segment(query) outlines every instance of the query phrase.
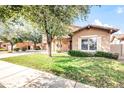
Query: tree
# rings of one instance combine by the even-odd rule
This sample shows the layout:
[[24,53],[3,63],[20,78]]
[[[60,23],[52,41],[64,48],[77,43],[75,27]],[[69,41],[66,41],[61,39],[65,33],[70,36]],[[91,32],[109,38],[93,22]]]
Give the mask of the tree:
[[62,36],[66,34],[68,33],[66,32],[69,32],[68,26],[73,23],[75,19],[79,18],[83,19],[82,20],[87,18],[87,14],[89,13],[90,7],[91,6],[59,6],[54,5],[50,6],[25,6],[24,11],[29,11],[26,14],[27,17],[31,17],[29,19],[33,22],[38,24],[42,31],[44,31],[46,35],[47,38],[48,50],[50,58],[52,56],[51,53],[51,46],[52,48],[51,44],[54,38]]
[[15,18],[14,21],[13,19],[11,24],[16,25],[17,25],[17,29],[18,27],[17,31],[17,35],[24,41],[32,41],[34,44],[34,50],[36,48],[36,44],[43,42],[42,41],[42,36],[43,32],[38,29],[39,28],[35,26],[35,27],[30,24],[32,23],[27,21],[22,17],[19,17]]
[[39,26],[40,30],[45,32],[47,38],[48,50],[50,58],[52,56],[51,51],[51,44],[54,38],[59,37],[66,34],[69,31],[68,26],[74,22],[75,20],[76,19],[81,18],[82,20],[86,19],[91,7],[91,6],[82,5],[78,6],[74,5],[70,6],[61,6],[53,5],[49,6],[46,5],[42,6],[1,6],[0,9],[0,16],[3,20],[1,21],[3,21],[16,15],[23,15],[33,23],[35,23]]
[[42,43],[42,32],[37,30],[33,30],[29,32],[27,36],[26,35],[27,40],[32,41],[34,44],[34,49],[36,49],[36,44],[41,43]]
[[13,28],[9,26],[11,25],[7,22],[9,19],[14,19],[15,15],[17,18],[18,14],[19,16],[21,12],[20,12],[23,6],[19,5],[18,6],[16,5],[10,6],[12,5],[6,5],[4,6],[0,6],[0,22],[4,24],[4,27],[2,27],[2,32],[0,34],[0,39],[4,41],[5,42],[9,42],[11,45],[11,51],[13,51],[13,46],[15,43],[20,42],[22,41],[20,37],[16,35],[18,34],[17,33],[16,34],[14,29],[11,29]]
[[4,25],[4,27],[2,27],[2,30],[0,34],[0,39],[5,42],[10,43],[11,47],[11,51],[13,51],[13,45],[19,42],[23,42],[22,41],[21,37],[18,36],[16,31],[17,31],[12,25],[8,23],[9,24]]
[[22,42],[22,40],[14,35],[14,32],[10,30],[4,30],[4,32],[0,34],[0,38],[2,41],[10,43],[11,47],[11,51],[13,51],[13,45],[18,42]]
[[0,22],[1,20],[4,24],[8,19],[14,18],[16,16],[21,15],[22,12],[21,12],[23,8],[23,6],[21,5],[3,5],[5,6],[0,6]]

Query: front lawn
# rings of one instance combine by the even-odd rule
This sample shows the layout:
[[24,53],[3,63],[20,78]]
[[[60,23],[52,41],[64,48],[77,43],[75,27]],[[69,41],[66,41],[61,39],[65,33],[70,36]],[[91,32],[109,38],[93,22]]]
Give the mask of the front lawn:
[[57,75],[74,80],[76,80],[83,83],[94,86],[99,87],[124,87],[124,64],[122,64],[118,62],[115,60],[103,58],[97,57],[72,57],[65,54],[61,55],[55,55],[51,58],[46,55],[40,54],[33,54],[31,55],[27,55],[15,57],[13,57],[2,59],[1,60],[7,61],[12,63],[21,65],[33,68],[40,70],[45,71],[56,74]]

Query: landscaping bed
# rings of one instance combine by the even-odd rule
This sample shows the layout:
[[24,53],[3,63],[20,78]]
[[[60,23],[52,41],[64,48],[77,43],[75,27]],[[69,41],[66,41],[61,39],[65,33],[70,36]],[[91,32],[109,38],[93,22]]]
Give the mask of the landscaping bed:
[[2,60],[7,61],[12,63],[21,65],[29,67],[40,70],[49,72],[65,78],[66,78],[78,81],[82,83],[97,87],[124,87],[124,64],[122,64],[117,61],[116,60],[99,57],[73,57],[66,55],[68,54],[64,54],[58,55],[60,54],[53,55],[53,57],[52,58],[47,56],[48,55],[42,54],[30,54],[32,55],[28,55],[13,57],[1,59]]

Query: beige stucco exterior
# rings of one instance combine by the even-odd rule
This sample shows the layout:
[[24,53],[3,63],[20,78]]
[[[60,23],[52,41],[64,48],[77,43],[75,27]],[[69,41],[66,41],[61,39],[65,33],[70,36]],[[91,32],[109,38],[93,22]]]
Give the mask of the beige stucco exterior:
[[7,50],[8,50],[8,46],[11,44],[7,43],[6,43],[2,41],[0,41],[0,50],[1,48]]
[[52,51],[64,51],[62,52],[70,50],[70,39],[68,38],[64,38],[60,40],[54,40],[52,43]]
[[91,37],[96,37],[97,39],[97,50],[102,51],[108,51],[109,53],[110,49],[110,35],[112,35],[108,32],[104,30],[95,28],[87,28],[80,31],[76,31],[78,32],[73,33],[72,42],[72,50],[81,50],[80,47],[81,45],[80,44],[81,40],[80,42],[81,38],[85,38],[86,36],[86,38]]
[[110,48],[112,53],[117,53],[121,56],[124,56],[124,44],[111,44]]

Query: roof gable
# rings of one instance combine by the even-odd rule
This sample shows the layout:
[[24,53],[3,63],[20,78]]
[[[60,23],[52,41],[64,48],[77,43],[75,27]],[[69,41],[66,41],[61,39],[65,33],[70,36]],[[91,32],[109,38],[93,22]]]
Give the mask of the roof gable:
[[80,31],[84,29],[88,29],[93,28],[101,29],[108,32],[108,33],[112,33],[111,34],[118,31],[119,29],[114,28],[110,27],[101,26],[95,25],[89,25],[82,27],[78,27],[78,29],[76,30],[71,31],[74,32],[74,33]]

